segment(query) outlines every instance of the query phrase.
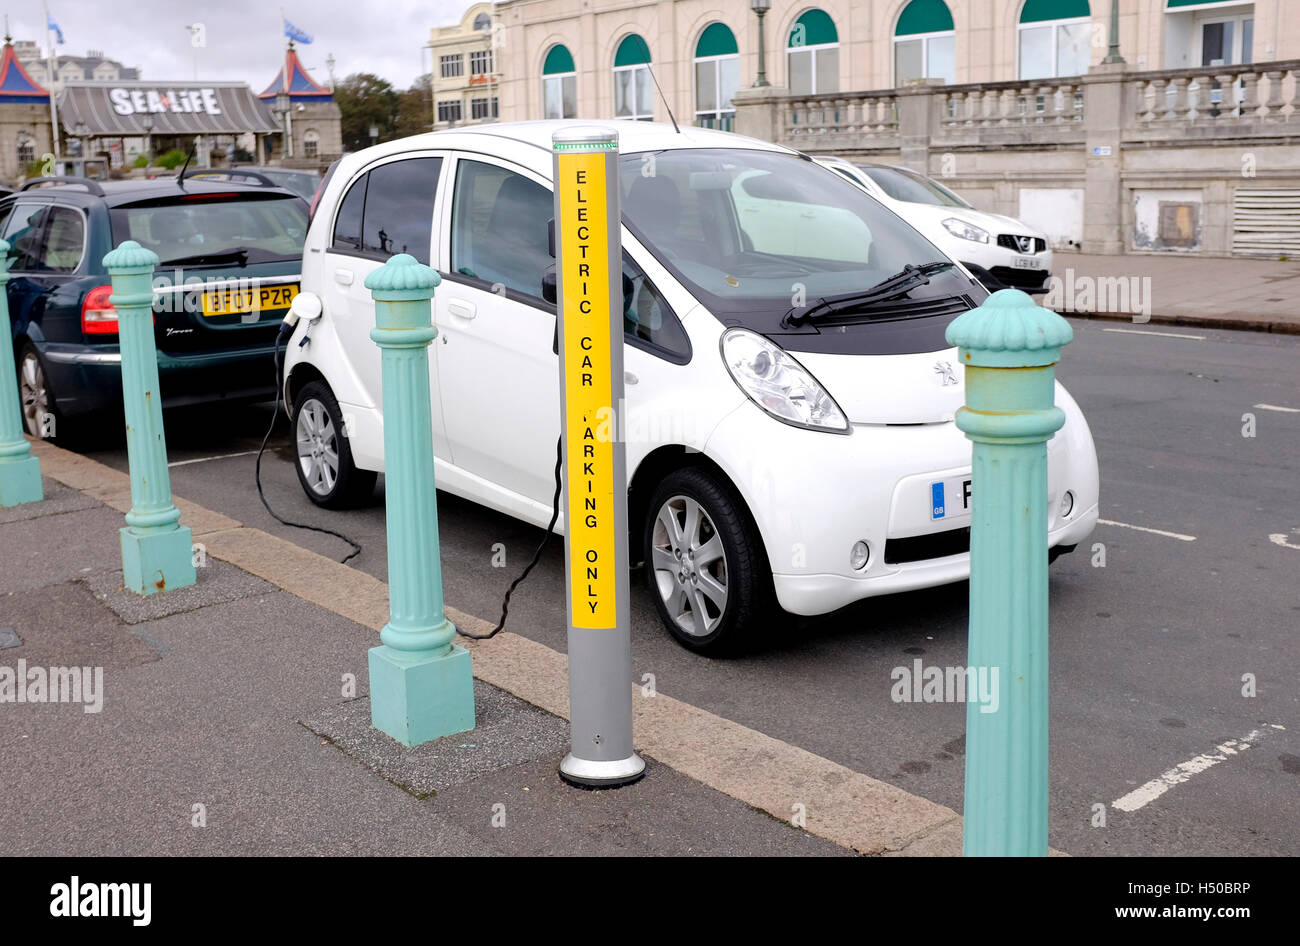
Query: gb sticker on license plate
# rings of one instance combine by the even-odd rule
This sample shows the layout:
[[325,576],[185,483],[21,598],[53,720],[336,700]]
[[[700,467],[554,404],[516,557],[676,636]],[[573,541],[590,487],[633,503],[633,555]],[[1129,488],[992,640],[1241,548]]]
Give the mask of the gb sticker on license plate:
[[931,514],[932,521],[969,514],[971,501],[971,478],[967,476],[959,476],[932,483],[930,488]]

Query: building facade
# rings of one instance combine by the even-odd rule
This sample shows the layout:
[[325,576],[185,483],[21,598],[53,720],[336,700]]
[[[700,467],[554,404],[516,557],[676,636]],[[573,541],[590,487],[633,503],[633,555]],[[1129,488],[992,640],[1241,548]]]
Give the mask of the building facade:
[[1050,233],[1056,246],[1089,251],[1272,255],[1300,252],[1300,121],[1295,102],[1300,63],[1300,3],[1295,0],[1119,0],[1117,49],[1112,50],[1109,0],[776,0],[763,18],[763,64],[768,87],[754,88],[759,68],[759,21],[746,0],[507,0],[496,5],[501,27],[501,118],[668,119],[650,71],[679,122],[727,128],[815,153],[902,164],[943,179],[982,209],[1021,217]]
[[[56,93],[61,92],[64,84],[69,82],[139,80],[141,71],[137,68],[124,66],[121,62],[107,58],[101,50],[89,50],[84,57],[61,53],[56,46],[53,63],[47,57],[47,50],[42,50],[34,41],[18,41],[14,46],[15,54],[33,79]],[[54,78],[49,77],[53,66]]]
[[458,24],[432,29],[428,46],[432,59],[432,95],[434,116],[431,120],[435,128],[445,128],[463,124],[495,121],[499,116],[500,75],[497,71],[497,55],[502,30],[494,17],[494,3],[478,3],[470,6]]
[[341,113],[330,89],[318,83],[308,74],[290,41],[281,69],[271,83],[258,97],[274,118],[281,133],[267,136],[264,141],[268,159],[285,165],[322,170],[342,154]]

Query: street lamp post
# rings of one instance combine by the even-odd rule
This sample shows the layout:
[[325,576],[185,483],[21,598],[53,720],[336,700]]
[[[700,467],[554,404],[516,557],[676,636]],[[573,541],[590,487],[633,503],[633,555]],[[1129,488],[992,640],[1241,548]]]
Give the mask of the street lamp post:
[[1112,0],[1109,33],[1109,40],[1108,53],[1102,61],[1103,64],[1122,64],[1126,62],[1120,54],[1119,33],[1119,0]]
[[282,129],[282,159],[291,159],[293,155],[293,146],[289,123],[289,118],[291,110],[291,99],[288,92],[282,91],[276,94],[274,111],[280,117]]
[[770,8],[771,0],[750,0],[750,5],[758,19],[758,51],[757,74],[753,87],[758,88],[771,86],[765,75],[765,67],[764,16]]
[[146,169],[152,164],[152,155],[151,134],[154,124],[151,114],[146,112],[141,119],[141,125],[143,129],[145,137],[145,145]]

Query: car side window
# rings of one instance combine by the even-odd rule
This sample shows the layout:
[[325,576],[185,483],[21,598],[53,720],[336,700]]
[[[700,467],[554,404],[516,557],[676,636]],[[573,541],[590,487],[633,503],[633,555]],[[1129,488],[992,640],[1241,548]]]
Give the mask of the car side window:
[[384,259],[399,253],[407,253],[423,263],[429,264],[434,202],[442,159],[438,157],[420,157],[394,161],[372,169],[353,183],[340,204],[332,239],[332,248]]
[[684,329],[666,302],[642,270],[625,252],[623,258],[624,329],[626,339],[640,340],[680,358],[689,358],[690,346]]
[[451,242],[451,268],[454,272],[540,300],[542,272],[554,262],[548,252],[547,222],[553,215],[553,199],[549,189],[517,173],[495,165],[463,159],[457,165],[452,211]]
[[43,272],[73,273],[80,264],[83,254],[85,235],[84,221],[81,213],[71,208],[52,206],[48,210],[44,237],[41,244],[36,268]]
[[10,271],[21,272],[31,272],[36,270],[39,253],[39,242],[46,206],[42,204],[28,203],[17,203],[7,221],[3,231],[0,235],[10,246],[8,255]]

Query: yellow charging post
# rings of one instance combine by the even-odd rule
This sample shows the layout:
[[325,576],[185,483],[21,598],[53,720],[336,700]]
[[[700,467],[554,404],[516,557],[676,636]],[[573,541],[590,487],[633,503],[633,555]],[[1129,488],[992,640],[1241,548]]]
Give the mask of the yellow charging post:
[[553,135],[557,289],[564,470],[571,749],[559,766],[564,780],[587,787],[609,787],[630,783],[643,776],[645,765],[633,749],[626,455],[619,419],[623,398],[623,309],[617,135],[612,129],[589,127],[562,130]]

